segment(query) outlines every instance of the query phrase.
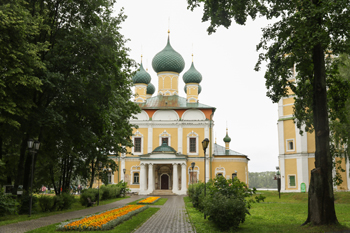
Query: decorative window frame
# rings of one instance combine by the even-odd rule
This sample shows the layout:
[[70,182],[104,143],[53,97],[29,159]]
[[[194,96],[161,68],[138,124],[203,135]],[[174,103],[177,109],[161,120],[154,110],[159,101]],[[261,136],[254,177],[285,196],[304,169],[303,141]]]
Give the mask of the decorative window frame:
[[[199,142],[199,137],[197,133],[193,131],[192,131],[188,134],[187,135],[187,155],[199,155],[199,150],[198,146]],[[196,138],[196,151],[195,153],[191,153],[190,150],[190,138]]]
[[[188,177],[189,177],[188,181],[188,185],[192,184],[191,183],[191,178],[190,180],[191,175],[190,175],[192,171],[192,167],[190,165],[188,168]],[[197,183],[199,180],[199,176],[200,170],[198,166],[195,166],[193,170],[193,172],[196,172],[197,174]]]
[[[130,180],[130,185],[138,185],[140,184],[141,175],[141,171],[140,166],[135,165],[131,167],[130,172],[131,179]],[[139,183],[137,184],[138,183],[134,183],[134,173],[139,173]]]
[[[286,152],[291,152],[295,151],[296,146],[295,145],[295,140],[293,139],[286,139]],[[293,149],[290,149],[289,144],[291,141],[293,144]]]
[[107,170],[108,174],[107,173],[107,177],[109,173],[111,178],[111,183],[107,183],[110,184],[114,184],[114,172],[113,174],[112,169],[108,168],[109,169],[103,168],[103,170]]
[[[289,174],[288,177],[288,188],[297,188],[297,183],[296,174]],[[295,180],[295,186],[291,186],[290,183],[290,177],[292,176],[296,177],[294,178]]]
[[143,148],[144,138],[142,134],[137,130],[133,135],[132,138],[133,144],[134,142],[134,138],[141,138],[141,152],[136,152],[134,151],[135,147],[133,145],[132,150],[132,154],[135,155],[142,155],[143,153]]
[[159,146],[163,145],[162,144],[162,138],[163,138],[167,137],[168,139],[168,146],[171,146],[171,135],[165,130],[160,134],[159,135]]
[[223,177],[226,177],[226,172],[224,167],[221,167],[221,164],[220,166],[215,168],[215,176],[216,178],[218,174],[222,174]]

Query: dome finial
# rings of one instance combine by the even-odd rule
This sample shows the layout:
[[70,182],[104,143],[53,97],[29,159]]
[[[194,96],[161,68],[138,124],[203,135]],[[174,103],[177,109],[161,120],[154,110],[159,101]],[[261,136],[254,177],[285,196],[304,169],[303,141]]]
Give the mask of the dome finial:
[[226,135],[223,140],[225,143],[229,143],[231,140],[231,139],[228,135],[228,128],[226,128]]
[[143,55],[141,53],[141,64],[142,62]]
[[168,19],[168,36],[170,33],[170,16]]

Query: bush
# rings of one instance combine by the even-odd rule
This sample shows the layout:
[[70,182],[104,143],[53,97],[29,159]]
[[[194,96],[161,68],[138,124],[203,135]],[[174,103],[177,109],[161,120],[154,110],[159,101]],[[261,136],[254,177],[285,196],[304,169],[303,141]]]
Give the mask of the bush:
[[[80,196],[80,203],[84,206],[88,206],[89,200],[88,202],[88,198],[90,198],[91,202],[96,202],[98,198],[98,191],[99,190],[90,188],[88,189],[83,190]],[[100,198],[103,194],[103,190],[100,190]]]
[[119,197],[121,192],[121,188],[115,185],[108,185],[106,186],[101,186],[102,193],[101,198],[101,200],[105,200],[114,198]]
[[54,196],[54,206],[57,210],[61,211],[62,210],[70,209],[72,205],[75,201],[75,199],[74,195],[71,195],[67,193],[61,193],[63,194]]
[[236,178],[227,180],[223,177],[219,177],[209,181],[206,186],[207,191],[205,199],[203,193],[204,188],[204,184],[199,183],[195,185],[192,195],[192,200],[193,206],[202,211],[209,216],[209,220],[213,221],[216,226],[221,230],[227,230],[230,228],[236,228],[245,221],[246,214],[249,214],[249,210],[251,206],[251,203],[262,201],[266,198],[261,195],[255,197],[255,200],[250,197],[255,194],[256,190],[255,187],[253,190],[249,189],[245,183],[240,181]]
[[[28,214],[29,212],[30,194],[29,196],[28,192],[24,192],[20,200],[19,213],[22,214]],[[32,213],[35,213],[37,208],[36,206],[38,199],[35,195],[33,195],[32,200]]]
[[54,197],[47,195],[41,195],[38,199],[39,205],[42,211],[43,212],[54,211],[55,209]]
[[17,214],[17,210],[18,202],[14,199],[12,195],[5,195],[1,192],[2,190],[0,189],[0,216],[3,216],[7,214]]
[[194,207],[201,211],[203,210],[204,191],[204,186],[205,184],[201,182],[198,182],[198,183],[191,185],[190,184],[189,191],[191,200]]

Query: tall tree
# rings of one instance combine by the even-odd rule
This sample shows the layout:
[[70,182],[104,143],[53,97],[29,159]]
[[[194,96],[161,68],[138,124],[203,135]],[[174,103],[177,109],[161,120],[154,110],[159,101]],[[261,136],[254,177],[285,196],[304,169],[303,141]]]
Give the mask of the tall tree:
[[[307,131],[315,131],[316,148],[315,157],[315,168],[311,172],[311,179],[309,189],[308,217],[305,224],[310,222],[316,225],[333,224],[338,222],[335,214],[332,178],[332,157],[330,153],[329,124],[329,113],[336,117],[337,113],[344,110],[346,96],[349,92],[349,85],[339,77],[338,66],[336,62],[332,62],[331,56],[336,56],[342,53],[349,53],[350,21],[349,0],[336,1],[322,0],[301,1],[297,0],[282,1],[266,0],[219,0],[215,1],[205,0],[188,0],[189,8],[197,7],[204,3],[203,21],[211,21],[208,30],[209,34],[215,32],[216,28],[221,25],[227,28],[231,25],[233,19],[236,23],[244,25],[248,17],[254,19],[259,15],[269,19],[276,18],[277,22],[263,29],[263,37],[257,47],[258,50],[265,49],[265,53],[260,54],[255,70],[259,70],[262,61],[268,61],[267,70],[265,74],[267,92],[267,96],[271,98],[273,102],[277,102],[283,97],[288,96],[290,89],[295,95],[294,115],[299,128],[304,124]],[[330,95],[327,99],[327,92],[333,94],[334,90],[343,90],[338,92],[344,95],[339,97],[337,105],[329,104]],[[292,67],[296,67],[297,75],[293,76]],[[330,109],[334,106],[338,109]]]
[[[43,175],[48,179],[33,180],[46,183],[51,182],[56,188],[56,194],[60,194],[60,186],[65,192],[69,189],[71,180],[77,175],[82,175],[86,178],[90,178],[90,164],[95,164],[97,160],[102,161],[104,165],[115,169],[115,164],[107,158],[109,152],[119,153],[124,150],[122,145],[131,145],[130,138],[132,131],[129,121],[131,115],[140,111],[138,106],[131,101],[131,69],[134,63],[128,56],[128,50],[125,46],[126,39],[120,33],[120,25],[125,20],[122,10],[118,16],[112,17],[114,0],[79,0],[75,1],[65,0],[29,0],[21,5],[23,9],[29,16],[39,18],[35,33],[23,41],[37,45],[48,45],[44,49],[33,51],[42,66],[29,67],[27,63],[21,63],[41,86],[35,89],[28,85],[20,89],[15,85],[13,90],[18,92],[32,102],[25,117],[9,118],[17,120],[17,128],[8,140],[2,144],[6,146],[2,151],[8,153],[9,146],[16,144],[17,154],[13,161],[17,164],[14,193],[18,185],[23,183],[25,190],[29,188],[31,164],[31,156],[26,156],[26,142],[29,137],[35,138],[42,142],[41,148],[34,158],[34,172]],[[4,125],[0,125],[0,132],[11,131]],[[6,54],[1,54],[0,60],[6,58]],[[6,79],[5,84],[11,83],[11,79]],[[33,186],[41,186],[37,181]]]

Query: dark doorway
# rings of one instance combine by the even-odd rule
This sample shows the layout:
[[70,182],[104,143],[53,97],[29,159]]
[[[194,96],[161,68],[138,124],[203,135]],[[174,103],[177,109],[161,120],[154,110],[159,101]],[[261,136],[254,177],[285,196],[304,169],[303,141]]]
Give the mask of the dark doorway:
[[163,174],[162,176],[161,174],[161,189],[169,189],[169,176],[167,174]]

